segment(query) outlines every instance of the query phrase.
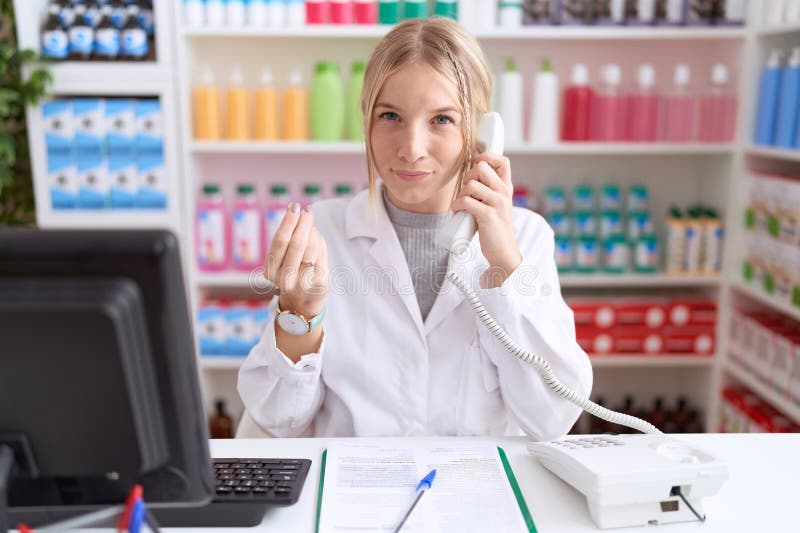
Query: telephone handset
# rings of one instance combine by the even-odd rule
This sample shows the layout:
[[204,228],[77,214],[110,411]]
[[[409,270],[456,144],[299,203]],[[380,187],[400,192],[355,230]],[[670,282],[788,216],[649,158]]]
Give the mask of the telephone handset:
[[[473,216],[464,210],[454,214],[450,221],[436,234],[437,242],[456,255],[462,255],[468,248],[470,242],[477,231],[477,224]],[[499,155],[503,155],[504,143],[504,126],[500,114],[496,112],[490,112],[483,115],[480,121],[477,133],[477,149],[479,153],[486,152]]]
[[[610,422],[635,429],[650,435],[623,435],[605,438],[576,439],[568,437],[549,442],[530,444],[530,452],[539,457],[543,465],[586,495],[594,522],[601,528],[649,523],[661,523],[701,519],[701,498],[716,493],[727,477],[727,468],[724,463],[707,454],[661,435],[660,430],[648,422],[626,414],[615,412],[582,397],[559,382],[547,361],[517,345],[487,311],[473,290],[454,271],[449,271],[446,278],[460,290],[483,324],[512,355],[536,368],[543,380],[555,393],[593,415]],[[465,253],[478,227],[472,215],[463,211],[456,213],[437,235],[437,241],[456,256]],[[478,151],[502,155],[504,140],[503,122],[499,113],[491,112],[482,116],[477,135]],[[650,492],[644,497],[640,494],[644,483]],[[637,461],[630,461],[631,452],[636,453]],[[610,462],[615,466],[610,470],[606,467]]]

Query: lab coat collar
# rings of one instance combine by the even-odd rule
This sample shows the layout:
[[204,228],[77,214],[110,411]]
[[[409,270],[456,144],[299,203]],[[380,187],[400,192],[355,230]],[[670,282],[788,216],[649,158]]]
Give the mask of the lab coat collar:
[[[420,335],[423,339],[459,305],[464,302],[463,297],[456,287],[446,280],[430,311],[424,324],[423,324],[406,259],[395,230],[389,218],[382,200],[382,182],[377,182],[374,206],[369,205],[369,189],[362,190],[347,205],[345,216],[345,229],[347,238],[368,237],[376,240],[370,248],[370,253],[378,266],[386,269],[393,293],[401,298]],[[474,278],[473,273],[480,264],[485,262],[481,253],[477,236],[472,239],[468,252],[457,258],[451,256],[448,265],[448,271],[454,271],[463,278],[470,280]]]

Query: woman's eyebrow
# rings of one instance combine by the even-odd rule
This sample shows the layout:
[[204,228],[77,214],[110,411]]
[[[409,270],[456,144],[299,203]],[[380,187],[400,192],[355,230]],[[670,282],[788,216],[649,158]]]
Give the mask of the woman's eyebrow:
[[[460,111],[454,107],[450,106],[448,107],[444,107],[432,110],[431,113],[455,113],[460,114]],[[400,108],[385,102],[379,102],[375,104],[375,108],[384,108],[388,109],[399,112]]]

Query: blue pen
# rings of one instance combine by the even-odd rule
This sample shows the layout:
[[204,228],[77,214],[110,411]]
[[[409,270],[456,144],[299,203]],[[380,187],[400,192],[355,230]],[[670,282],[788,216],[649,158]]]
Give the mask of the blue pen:
[[393,531],[393,533],[398,533],[417,504],[424,492],[431,488],[431,486],[436,474],[436,470],[433,469],[420,481],[416,488],[416,495],[409,507],[400,521]]

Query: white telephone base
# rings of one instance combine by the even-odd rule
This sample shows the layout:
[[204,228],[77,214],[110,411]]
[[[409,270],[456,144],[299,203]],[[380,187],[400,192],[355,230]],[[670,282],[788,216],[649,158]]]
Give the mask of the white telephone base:
[[707,453],[677,440],[660,435],[633,434],[621,435],[569,436],[549,442],[532,442],[528,444],[528,451],[537,457],[544,466],[586,496],[591,517],[600,529],[693,521],[699,520],[674,490],[676,486],[698,514],[703,517],[702,498],[716,494],[728,477],[728,471],[725,463]]

